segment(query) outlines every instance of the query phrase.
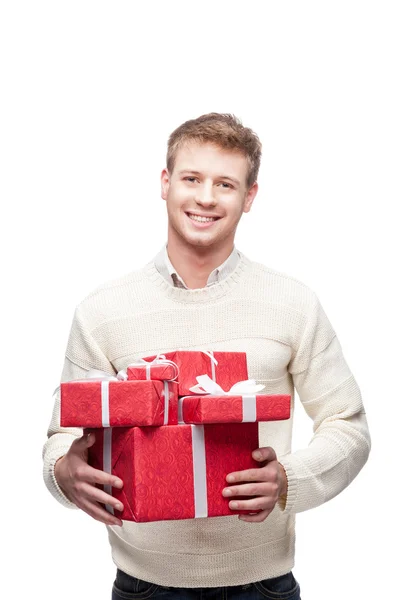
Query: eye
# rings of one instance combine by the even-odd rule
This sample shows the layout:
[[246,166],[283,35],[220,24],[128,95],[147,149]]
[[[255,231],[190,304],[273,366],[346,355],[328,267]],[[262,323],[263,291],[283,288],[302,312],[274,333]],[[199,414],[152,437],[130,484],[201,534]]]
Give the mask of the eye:
[[183,179],[191,182],[189,183],[191,183],[197,179],[194,177],[186,177]]
[[233,186],[225,182],[222,182],[222,186],[227,186],[227,188],[233,188]]

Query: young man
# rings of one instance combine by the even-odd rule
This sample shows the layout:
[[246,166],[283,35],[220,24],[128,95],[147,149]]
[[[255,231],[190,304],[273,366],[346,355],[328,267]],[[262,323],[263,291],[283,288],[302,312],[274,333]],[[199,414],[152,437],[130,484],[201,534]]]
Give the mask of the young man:
[[370,439],[360,391],[343,356],[339,341],[314,292],[301,282],[249,259],[234,246],[235,232],[243,212],[249,212],[256,195],[261,146],[258,137],[233,116],[212,113],[184,123],[169,138],[166,169],[161,174],[162,197],[166,202],[168,217],[168,242],[146,266],[98,287],[77,306],[71,329],[61,381],[83,378],[90,367],[114,374],[137,358],[180,348],[190,349],[243,351],[247,353],[249,377],[266,386],[262,393],[291,394],[293,409],[294,387],[314,425],[314,435],[308,447],[291,454],[292,420],[259,424],[260,449],[254,455],[260,468],[228,474],[224,494],[231,496],[230,508],[260,511],[257,515],[140,523],[120,521],[101,506],[106,503],[117,508],[118,502],[95,484],[122,487],[123,481],[87,465],[87,448],[95,442],[95,432],[84,437],[80,429],[60,429],[58,392],[44,453],[44,477],[49,490],[65,506],[81,508],[91,516],[107,524],[117,576],[113,589],[113,600],[124,598],[225,598],[250,599],[270,597],[300,599],[299,586],[292,573],[294,562],[294,529],[296,513],[315,507],[336,496],[352,481],[368,459]]

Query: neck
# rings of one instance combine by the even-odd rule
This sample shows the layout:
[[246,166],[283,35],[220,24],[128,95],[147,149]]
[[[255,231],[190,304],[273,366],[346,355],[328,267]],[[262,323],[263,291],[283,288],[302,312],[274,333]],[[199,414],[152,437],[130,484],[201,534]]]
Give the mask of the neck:
[[189,289],[205,287],[207,283],[210,273],[224,262],[228,258],[232,251],[234,246],[234,239],[229,243],[224,242],[224,245],[220,247],[196,247],[188,245],[173,237],[168,236],[167,247],[167,253],[172,264]]

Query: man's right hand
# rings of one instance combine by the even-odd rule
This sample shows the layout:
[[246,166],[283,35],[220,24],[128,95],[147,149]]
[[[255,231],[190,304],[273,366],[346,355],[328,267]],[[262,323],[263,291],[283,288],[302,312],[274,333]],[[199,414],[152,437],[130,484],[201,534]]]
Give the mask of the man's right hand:
[[117,525],[122,526],[122,521],[103,508],[100,503],[110,505],[118,510],[123,510],[123,506],[120,501],[98,488],[96,484],[105,485],[107,484],[121,489],[123,485],[122,480],[110,474],[92,467],[88,464],[88,448],[95,443],[95,434],[91,432],[75,440],[66,454],[57,461],[54,468],[54,474],[59,485],[66,497],[78,507],[95,519],[109,525]]

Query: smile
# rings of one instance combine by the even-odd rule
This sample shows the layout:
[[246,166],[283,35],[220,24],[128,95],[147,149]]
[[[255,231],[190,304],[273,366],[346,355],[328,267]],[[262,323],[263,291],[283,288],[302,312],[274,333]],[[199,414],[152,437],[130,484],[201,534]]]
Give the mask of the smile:
[[211,222],[215,221],[219,219],[219,217],[203,217],[196,215],[194,215],[190,213],[186,213],[188,217],[192,220],[194,220],[203,223],[207,222]]

